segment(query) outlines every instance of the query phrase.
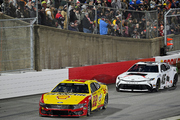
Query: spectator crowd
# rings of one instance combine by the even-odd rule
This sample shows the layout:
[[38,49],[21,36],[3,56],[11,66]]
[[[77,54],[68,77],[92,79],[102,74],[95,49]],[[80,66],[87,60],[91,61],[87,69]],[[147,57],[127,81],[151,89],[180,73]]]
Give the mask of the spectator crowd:
[[[81,0],[77,1],[69,0],[37,0],[39,1],[31,0],[4,0],[1,4],[1,12],[12,17],[17,18],[32,18],[36,17],[37,12],[38,14],[38,24],[43,25],[54,27],[61,29],[65,29],[87,33],[91,33],[103,35],[119,36],[123,37],[144,38],[152,38],[160,36],[164,36],[164,15],[169,9],[174,8],[180,8],[179,0],[167,0],[163,1],[157,0],[151,0],[149,3],[148,0],[140,1],[142,0]],[[167,34],[180,34],[180,16],[173,16],[167,18],[166,26]],[[176,9],[168,14],[173,15],[180,14],[180,10]],[[36,7],[36,3],[38,3],[38,7]]]

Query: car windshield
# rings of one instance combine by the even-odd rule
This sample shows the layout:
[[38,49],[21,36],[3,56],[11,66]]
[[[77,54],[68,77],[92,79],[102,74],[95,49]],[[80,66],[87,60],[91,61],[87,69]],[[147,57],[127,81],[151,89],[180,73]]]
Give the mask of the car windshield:
[[140,64],[136,64],[127,71],[129,72],[159,72],[158,69],[158,65],[150,65]]
[[55,87],[52,91],[53,92],[63,92],[78,93],[89,93],[89,92],[87,84],[83,84],[73,83],[61,83]]

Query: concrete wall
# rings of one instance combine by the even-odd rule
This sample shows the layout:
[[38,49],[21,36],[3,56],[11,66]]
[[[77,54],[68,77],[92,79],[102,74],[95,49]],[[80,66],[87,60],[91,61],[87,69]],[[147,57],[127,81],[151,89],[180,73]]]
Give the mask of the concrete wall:
[[[149,58],[160,55],[160,48],[164,46],[163,37],[160,37],[152,39],[137,39],[120,37],[110,36],[104,36],[93,34],[88,34],[84,33],[58,29],[46,26],[38,25],[34,25],[34,56],[35,70],[50,69],[57,69],[67,67],[76,67],[89,65],[93,65],[107,63],[139,59],[142,58]],[[13,70],[17,68],[16,66],[20,66],[20,68],[27,68],[30,64],[30,60],[28,54],[27,56],[28,51],[24,51],[23,48],[22,51],[18,51],[14,53],[13,51],[8,51],[2,54],[1,61],[0,71],[5,70]],[[24,45],[20,42],[7,42],[2,44],[3,48],[6,47],[9,49],[13,49],[18,48],[30,47],[29,40],[29,29],[25,28],[20,31],[18,30],[16,31],[3,33],[3,36],[8,37],[12,36],[20,37],[24,37],[27,41]],[[26,57],[28,59],[20,62],[12,62],[18,58],[22,58]],[[15,26],[19,24],[12,21],[7,25]],[[0,18],[4,19],[5,18],[11,19],[11,18],[0,14]],[[2,61],[5,59],[11,61],[5,65]],[[180,35],[176,35],[173,40],[177,39],[178,41]],[[175,48],[180,50],[180,45]],[[24,54],[18,54],[22,52]],[[24,24],[24,22],[21,23]]]
[[61,29],[46,27],[48,26],[35,25],[34,29],[35,35],[35,52],[36,62],[35,60],[37,70],[46,69],[58,69],[62,67],[75,67],[87,65],[92,65],[105,63],[116,62],[124,60],[132,60],[142,58],[150,58],[156,56],[160,54],[160,48],[162,45],[162,38],[150,39],[137,39],[120,37],[110,36],[104,36],[93,34],[89,34],[64,30],[59,30]]
[[[0,71],[6,71],[18,69],[23,69],[32,67],[30,65],[30,27],[28,27],[28,25],[30,25],[26,22],[15,20],[17,21],[0,21],[0,60]],[[13,18],[0,14],[0,19],[5,19],[3,18],[11,19]],[[19,27],[17,26],[27,26],[27,27]],[[16,27],[14,28],[9,28],[11,27]]]

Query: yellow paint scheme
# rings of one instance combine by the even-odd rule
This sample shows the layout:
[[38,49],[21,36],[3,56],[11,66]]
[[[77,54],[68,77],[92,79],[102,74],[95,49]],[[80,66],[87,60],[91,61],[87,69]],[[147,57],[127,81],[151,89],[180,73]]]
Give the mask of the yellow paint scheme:
[[[89,93],[67,93],[55,92],[51,92],[44,94],[43,99],[44,99],[44,103],[47,104],[58,104],[73,105],[78,104],[88,96],[92,96],[90,97],[91,99],[91,109],[92,111],[96,109],[100,106],[103,106],[106,94],[108,93],[108,89],[106,85],[100,83],[95,80],[86,80],[78,79],[75,79],[71,80],[65,80],[60,83],[72,83],[87,84],[89,89]],[[95,82],[99,84],[100,86],[98,90],[97,90],[93,93],[91,93],[91,89],[90,84]]]
[[49,92],[51,93],[46,93],[44,96],[44,103],[47,104],[60,104],[73,105],[77,104],[82,101],[85,97],[89,95],[90,94],[86,94],[78,93],[80,94],[73,93],[75,94],[71,93],[64,94],[62,93],[55,93]]

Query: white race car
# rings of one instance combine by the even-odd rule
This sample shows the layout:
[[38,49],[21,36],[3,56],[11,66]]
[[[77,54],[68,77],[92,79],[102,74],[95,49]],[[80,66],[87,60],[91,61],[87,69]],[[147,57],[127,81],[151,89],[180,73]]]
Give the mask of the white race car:
[[151,62],[139,62],[135,64],[129,69],[129,70],[117,76],[116,81],[116,91],[125,91],[123,90],[130,91],[149,91],[151,92],[155,90],[155,91],[159,91],[159,89],[162,89],[171,87],[175,87],[178,80],[178,75],[177,68],[174,66],[167,64],[169,63]]

